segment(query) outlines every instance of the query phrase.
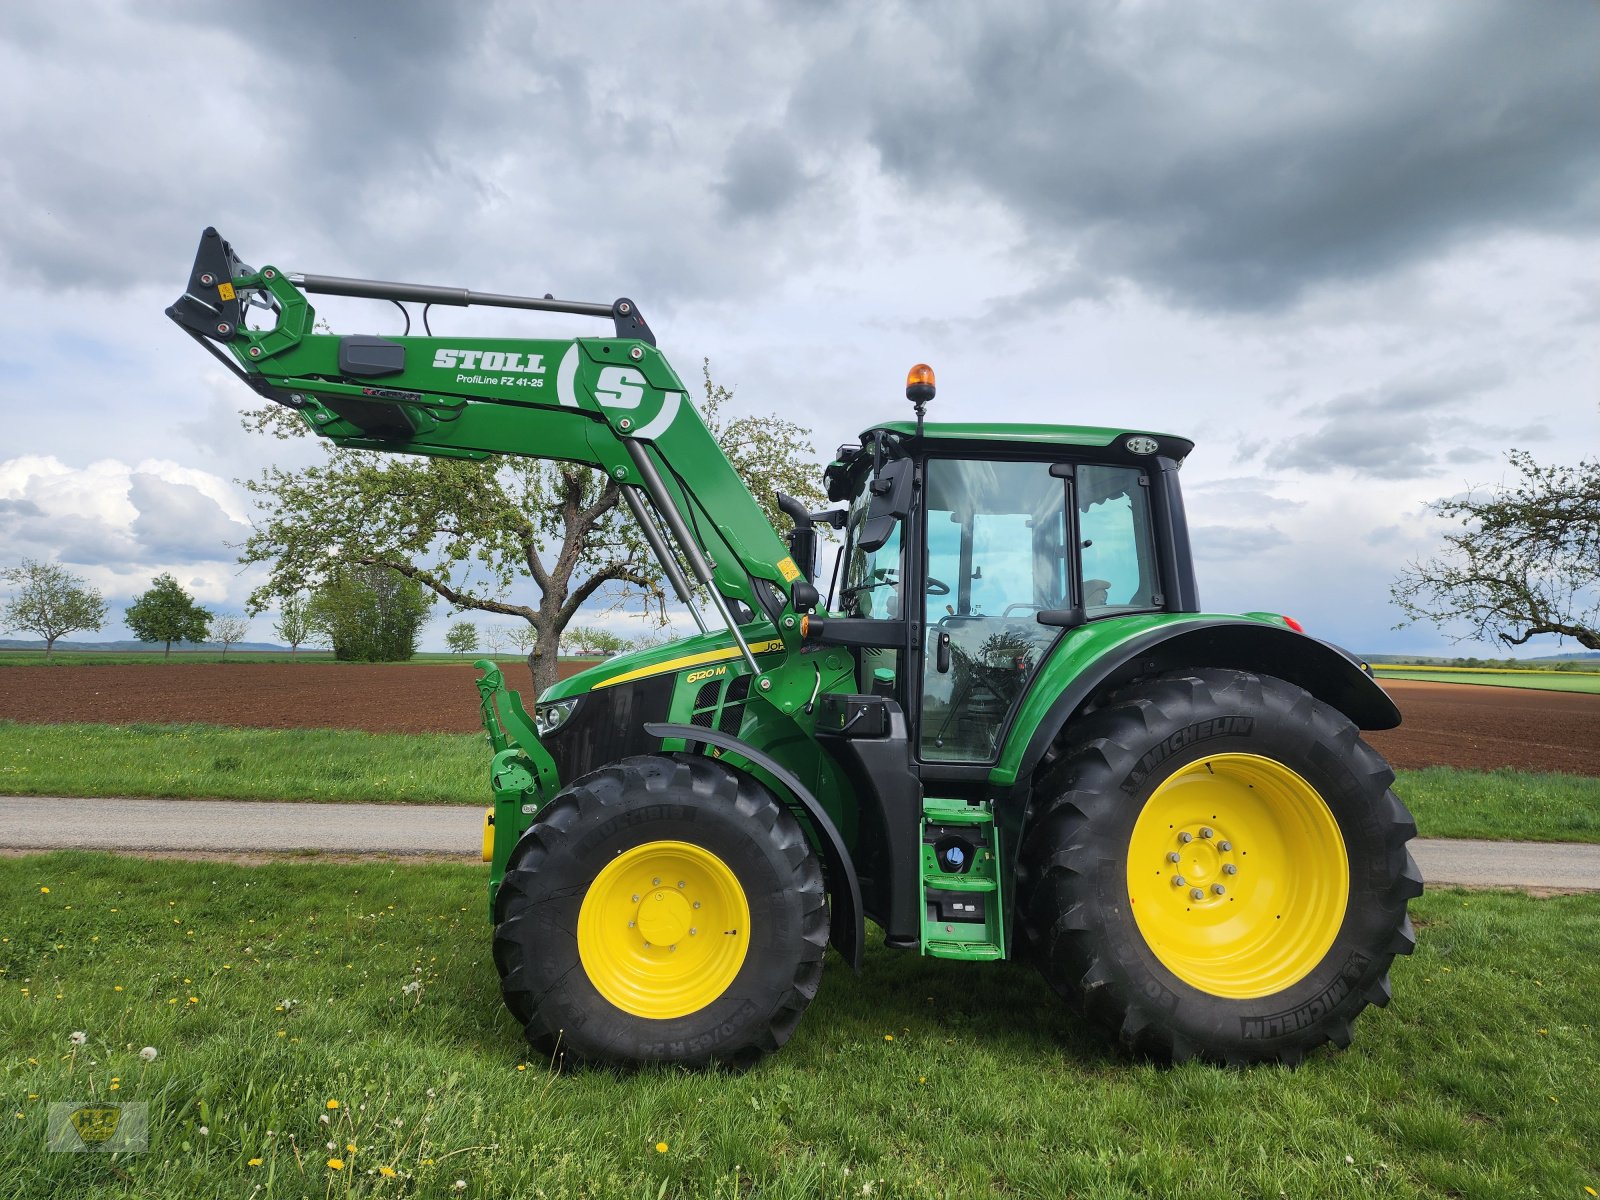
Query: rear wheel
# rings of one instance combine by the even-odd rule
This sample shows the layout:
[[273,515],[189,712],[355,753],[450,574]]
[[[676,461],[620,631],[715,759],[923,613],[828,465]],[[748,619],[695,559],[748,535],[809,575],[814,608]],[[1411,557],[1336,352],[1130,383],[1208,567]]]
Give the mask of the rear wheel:
[[555,797],[520,841],[497,896],[494,950],[506,1003],[539,1050],[584,1061],[746,1064],[777,1048],[790,1036],[817,989],[829,926],[820,868],[797,821],[756,782],[705,756],[675,755],[630,758],[585,777]]
[[1352,1019],[1370,1003],[1388,1002],[1388,964],[1415,944],[1405,904],[1421,891],[1421,878],[1404,844],[1416,831],[1408,812],[1389,789],[1393,773],[1341,714],[1285,681],[1236,671],[1199,670],[1153,680],[1121,694],[1069,730],[1070,743],[1041,782],[1021,861],[1024,929],[1051,984],[1128,1047],[1159,1058],[1294,1062],[1325,1040],[1348,1045]]

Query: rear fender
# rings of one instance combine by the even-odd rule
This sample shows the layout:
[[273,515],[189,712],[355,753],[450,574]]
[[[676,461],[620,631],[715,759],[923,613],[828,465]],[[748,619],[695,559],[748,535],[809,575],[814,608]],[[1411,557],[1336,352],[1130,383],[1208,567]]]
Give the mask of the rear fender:
[[[1392,700],[1350,655],[1316,639],[1275,624],[1235,617],[1204,617],[1177,622],[1165,622],[1104,646],[1086,665],[1068,642],[1097,632],[1092,624],[1063,637],[1040,671],[1024,707],[1040,714],[1036,719],[1014,725],[990,782],[1007,785],[1028,779],[1043,759],[1063,727],[1100,694],[1142,677],[1188,668],[1214,667],[1248,671],[1274,676],[1300,687],[1341,712],[1362,730],[1382,730],[1400,725],[1400,715]],[[1070,674],[1050,670],[1058,665]]]

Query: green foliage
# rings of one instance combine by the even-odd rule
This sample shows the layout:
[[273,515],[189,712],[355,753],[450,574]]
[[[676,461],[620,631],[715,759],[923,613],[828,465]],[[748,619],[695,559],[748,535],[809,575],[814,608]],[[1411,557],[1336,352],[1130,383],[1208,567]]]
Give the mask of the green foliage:
[[299,646],[315,640],[320,640],[319,631],[309,617],[305,598],[298,591],[283,598],[280,607],[280,614],[274,625],[274,631],[277,637],[291,645],[291,658],[296,657]]
[[[0,901],[7,913],[0,1042],[8,1047],[9,1136],[0,1145],[6,1195],[113,1200],[259,1196],[805,1197],[1310,1197],[1575,1196],[1600,1183],[1600,1107],[1590,1101],[1600,1061],[1599,897],[1431,892],[1414,903],[1419,950],[1394,966],[1394,1003],[1359,1020],[1349,1052],[1320,1051],[1298,1070],[1149,1066],[1111,1052],[1022,962],[968,966],[870,946],[860,976],[829,955],[816,1000],[787,1047],[753,1072],[604,1071],[558,1074],[530,1051],[501,1003],[482,908],[483,868],[465,865],[329,864],[302,859],[247,866],[64,853],[0,859]],[[151,1154],[43,1154],[46,1105],[59,1098],[149,1103]]]
[[[653,557],[623,504],[617,483],[587,466],[495,455],[478,462],[463,459],[398,457],[370,451],[329,448],[325,462],[295,472],[270,467],[258,479],[241,481],[254,498],[259,513],[240,562],[269,564],[270,578],[249,599],[252,612],[321,583],[342,566],[375,566],[410,578],[459,609],[519,617],[535,632],[530,650],[536,691],[554,684],[560,639],[583,605],[598,596],[619,604],[641,601],[646,611],[662,616],[666,593]],[[814,505],[823,502],[813,450],[803,428],[774,415],[725,419],[720,412],[732,392],[713,383],[706,366],[703,419],[771,520],[782,522],[773,495],[779,488]],[[289,411],[271,405],[248,415],[246,425],[279,437],[305,436],[305,426]],[[538,593],[537,604],[506,599],[531,590]]]
[[140,641],[165,643],[165,655],[169,655],[172,642],[201,642],[207,640],[212,614],[198,604],[178,583],[170,573],[163,573],[154,579],[151,587],[125,611],[124,622]]
[[458,620],[449,626],[445,639],[447,647],[454,653],[463,654],[476,650],[479,643],[479,635],[476,625],[466,620]]
[[315,591],[307,607],[307,621],[327,636],[337,660],[372,662],[409,660],[415,653],[419,631],[432,600],[413,579],[371,566],[338,569]]
[[1390,590],[1407,623],[1425,620],[1442,628],[1463,627],[1470,631],[1458,640],[1496,640],[1507,646],[1523,645],[1537,635],[1568,636],[1589,650],[1600,650],[1600,459],[1582,461],[1575,466],[1540,467],[1527,452],[1512,450],[1507,459],[1520,478],[1512,483],[1438,501],[1432,511],[1461,525],[1461,531],[1445,535],[1445,551],[1436,558],[1410,564]]
[[629,648],[630,644],[627,639],[611,631],[596,627],[583,626],[569,628],[565,634],[567,642],[575,652],[583,654],[608,655],[619,653]]
[[98,591],[87,585],[86,581],[57,564],[24,558],[18,567],[0,570],[0,579],[17,591],[0,609],[0,628],[36,634],[46,641],[46,659],[52,657],[55,641],[69,632],[99,630],[104,622],[108,606]]

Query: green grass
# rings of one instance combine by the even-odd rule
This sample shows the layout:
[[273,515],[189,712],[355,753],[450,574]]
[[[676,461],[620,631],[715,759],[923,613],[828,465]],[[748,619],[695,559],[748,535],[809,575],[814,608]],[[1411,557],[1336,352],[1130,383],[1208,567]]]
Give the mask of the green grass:
[[113,725],[91,724],[35,725],[0,721],[0,793],[38,795],[216,797],[233,799],[442,803],[488,803],[488,748],[483,735],[434,734],[404,735],[331,730],[263,730],[201,725]]
[[[1414,903],[1420,949],[1395,967],[1393,1005],[1362,1018],[1352,1050],[1318,1052],[1300,1069],[1159,1068],[1127,1061],[1077,1024],[1030,969],[1016,964],[959,965],[873,948],[859,978],[830,956],[819,996],[787,1048],[746,1075],[659,1070],[554,1074],[529,1052],[500,1003],[480,911],[482,870],[451,866],[220,865],[58,854],[0,861],[0,1057],[10,1109],[0,1155],[4,1194],[29,1197],[394,1196],[792,1197],[1079,1196],[1573,1196],[1600,1185],[1600,1112],[1592,1092],[1600,1064],[1600,896],[1535,900],[1508,894],[1439,892]],[[43,1153],[47,1102],[112,1099],[150,1104],[151,1153],[118,1158]],[[329,1170],[329,1139],[346,1166]]]
[[[487,804],[485,741],[478,735],[390,735],[328,730],[257,730],[198,725],[34,725],[0,721],[0,794],[178,797]],[[1396,789],[1411,807],[1425,836],[1600,842],[1600,779],[1505,770],[1486,772],[1433,768],[1398,772]]]
[[1375,665],[1378,682],[1393,679],[1594,694],[1600,695],[1600,673],[1512,671],[1498,673],[1463,670],[1433,671],[1419,668],[1393,669]]
[[1525,772],[1507,769],[1480,771],[1436,767],[1398,772],[1395,790],[1413,811],[1421,836],[1548,841],[1600,842],[1600,779],[1562,774]]

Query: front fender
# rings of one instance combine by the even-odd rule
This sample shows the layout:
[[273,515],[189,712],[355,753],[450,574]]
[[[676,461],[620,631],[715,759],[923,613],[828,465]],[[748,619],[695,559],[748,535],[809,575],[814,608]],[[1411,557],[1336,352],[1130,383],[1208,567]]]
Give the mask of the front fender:
[[764,771],[788,792],[790,805],[798,805],[814,827],[830,883],[832,907],[830,941],[855,971],[860,972],[865,944],[865,921],[858,874],[842,836],[823,806],[798,777],[767,754],[729,734],[692,725],[647,722],[644,728],[651,736],[666,739],[683,739],[686,745],[703,744],[740,756]]

